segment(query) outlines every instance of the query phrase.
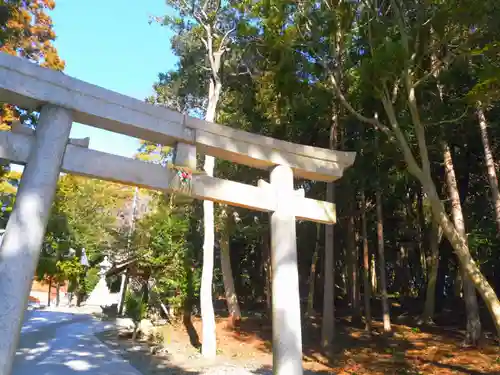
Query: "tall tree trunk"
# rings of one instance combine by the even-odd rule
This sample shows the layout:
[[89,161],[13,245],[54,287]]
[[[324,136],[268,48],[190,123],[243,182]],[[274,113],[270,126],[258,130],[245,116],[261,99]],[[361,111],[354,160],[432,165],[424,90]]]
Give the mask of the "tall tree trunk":
[[51,298],[52,282],[52,277],[49,277],[48,294],[48,299],[47,306],[49,306],[50,308],[51,302]]
[[[210,201],[203,201],[204,221],[203,263],[201,280],[200,301],[203,330],[202,355],[210,359],[216,356],[216,329],[215,316],[212,298],[212,289],[214,261],[214,243],[215,239],[214,216],[214,203]],[[215,114],[222,86],[220,82],[212,78],[209,85],[209,97],[205,120],[212,122],[215,120]],[[205,155],[204,170],[209,177],[214,175],[215,158],[211,156]]]
[[[334,242],[334,229],[333,225],[326,225],[325,230],[324,263],[324,277],[323,300],[322,328],[321,335],[321,346],[326,349],[332,345],[335,334],[335,265]],[[329,149],[336,149],[338,142],[339,120],[339,115],[340,107],[334,103],[329,136]],[[333,182],[327,183],[326,198],[327,202],[334,202],[335,198],[335,186]],[[337,55],[339,55],[340,44],[337,44]],[[340,81],[340,73],[338,78]]]
[[390,317],[390,312],[387,289],[387,275],[385,259],[385,248],[383,232],[383,221],[382,200],[380,188],[379,186],[376,191],[376,203],[377,225],[378,260],[379,261],[380,277],[380,288],[382,300],[383,324],[385,333],[389,333],[392,332]]
[[371,257],[370,265],[371,271],[370,270],[371,277],[371,281],[372,293],[376,295],[377,293],[378,295],[378,283],[377,279],[376,262],[376,258],[375,254],[372,254]]
[[407,171],[419,180],[431,206],[434,220],[442,227],[443,233],[452,246],[457,257],[483,299],[493,319],[498,336],[500,336],[500,301],[491,285],[483,274],[471,255],[466,238],[457,231],[446,211],[437,191],[436,186],[432,178],[430,167],[431,167],[426,141],[425,128],[419,117],[417,98],[415,91],[414,76],[412,71],[406,69],[403,73],[403,81],[406,88],[406,102],[410,111],[417,141],[421,162],[420,166],[399,123],[393,103],[388,93],[384,92],[381,97],[381,101],[388,119],[389,127],[376,118],[367,118],[355,110],[347,101],[334,75],[330,75],[330,79],[337,94],[345,107],[360,120],[375,126],[389,134],[392,140],[396,142],[402,153],[406,164]]
[[[426,140],[425,128],[420,119],[416,94],[411,75],[407,72],[405,76],[405,83],[408,96],[408,105],[415,128],[415,132],[421,157],[422,168],[420,169],[406,140],[400,131],[398,126],[394,127],[408,167],[408,171],[416,177],[422,184],[423,188],[429,199],[433,213],[433,217],[442,228],[444,234],[451,244],[459,260],[464,277],[464,284],[470,278],[486,304],[492,316],[498,334],[500,337],[500,302],[494,290],[481,272],[471,255],[463,225],[463,215],[461,218],[462,228],[458,227],[451,221],[439,196],[431,175],[429,158]],[[464,292],[468,293],[465,303],[472,310],[468,310],[468,331],[475,335],[480,329],[480,322],[478,317],[476,321],[470,286],[464,286]],[[386,110],[392,124],[398,124],[393,108],[386,99],[384,105],[389,111]],[[441,100],[443,102],[443,86],[438,82],[437,86]],[[454,188],[457,197],[456,202],[460,203],[458,188]],[[460,207],[460,210],[453,210],[456,214],[461,214],[461,206],[454,205],[454,207]],[[455,187],[457,186],[455,177],[453,178]],[[436,76],[440,73],[436,70]],[[447,164],[445,161],[445,169]]]
[[463,284],[463,276],[464,276],[460,269],[460,265],[457,265],[457,267],[455,277],[453,284],[453,294],[455,298],[460,299],[462,298]]
[[60,301],[60,284],[61,283],[57,282],[56,287],[56,307],[59,307]]
[[495,213],[497,229],[497,235],[500,235],[500,195],[496,170],[494,158],[490,145],[487,129],[487,122],[481,102],[476,102],[476,113],[478,118],[481,137],[483,146],[489,184],[490,186],[492,203]]
[[361,321],[361,312],[359,288],[359,253],[358,249],[356,227],[355,223],[354,210],[351,203],[350,217],[347,220],[347,229],[346,233],[347,237],[348,264],[349,266],[349,295],[351,304],[352,320],[353,322],[357,323]]
[[315,247],[312,258],[311,263],[309,278],[308,286],[309,286],[308,290],[308,294],[306,316],[310,317],[314,316],[314,298],[315,290],[316,272],[316,268],[319,255],[320,244],[321,226],[320,224],[316,224],[316,232]]
[[233,327],[241,320],[241,314],[237,294],[235,288],[230,255],[230,235],[233,218],[230,211],[229,213],[226,207],[222,212],[223,220],[221,234],[220,247],[221,265],[225,292],[226,302],[228,309],[230,326]]
[[406,184],[406,192],[404,201],[406,217],[411,221],[411,227],[406,229],[405,238],[399,243],[398,264],[398,283],[401,295],[405,297],[411,297],[414,293],[412,273],[411,267],[417,268],[419,266],[412,261],[415,254],[413,243],[408,241],[408,237],[414,238],[416,237],[418,242],[418,231],[416,235],[415,228],[418,228],[418,219],[414,209],[414,196],[411,192],[413,187],[412,184]]
[[464,300],[466,308],[467,322],[466,336],[465,343],[469,345],[476,346],[478,345],[481,338],[482,328],[480,319],[479,310],[475,286],[471,279],[467,275],[465,270],[461,270],[464,276],[463,288],[464,294]]
[[[448,194],[450,199],[452,216],[456,230],[464,238],[466,238],[466,233],[464,220],[456,178],[452,156],[448,144],[443,140],[443,154],[446,180],[448,189]],[[481,324],[479,316],[479,311],[476,293],[474,285],[466,272],[462,268],[464,299],[466,309],[467,319],[467,323],[466,344],[477,346],[481,336]]]
[[150,295],[149,285],[150,275],[148,272],[144,277],[142,286],[141,291],[141,295],[142,295],[141,299],[142,303],[146,305],[149,303]]
[[418,232],[418,247],[420,260],[421,274],[420,276],[424,283],[426,282],[428,277],[427,262],[426,251],[425,253],[426,245],[426,219],[425,217],[423,199],[424,199],[422,190],[420,185],[418,185],[418,189],[416,195],[417,210]]
[[442,236],[442,230],[433,220],[432,227],[432,231],[430,240],[431,254],[428,264],[429,268],[425,303],[421,321],[424,324],[432,324],[435,311],[436,297],[436,288],[439,265],[439,248]]
[[184,299],[182,308],[183,310],[183,324],[189,337],[190,342],[192,346],[198,349],[201,347],[198,334],[192,323],[192,314],[194,302],[194,294],[195,292],[193,282],[193,278],[194,268],[192,264],[191,259],[186,259],[184,264],[186,275],[186,298]]
[[346,219],[345,244],[345,255],[347,283],[346,284],[347,296],[351,315],[354,316],[355,292],[354,284],[355,280],[354,260],[355,245],[354,232],[354,219],[352,215],[352,210],[348,209],[349,213],[347,214],[349,215]]
[[[324,268],[323,308],[321,342],[323,349],[332,345],[335,334],[335,278],[334,243],[334,227],[328,224],[325,228]],[[335,194],[335,187],[333,183],[327,183],[327,201],[333,202]]]
[[340,277],[342,285],[341,292],[341,298],[344,299],[348,299],[349,297],[349,276],[348,278],[349,271],[347,263],[347,252],[345,246],[343,248],[342,254],[343,260],[342,265],[340,269],[341,273]]
[[[500,301],[491,285],[481,272],[471,255],[468,245],[466,237],[458,232],[447,213],[440,198],[430,172],[430,164],[425,136],[425,128],[417,116],[413,120],[418,141],[422,162],[422,168],[420,168],[404,135],[400,129],[396,114],[391,102],[388,98],[383,98],[383,104],[395,135],[399,146],[402,150],[408,171],[420,181],[431,205],[434,220],[442,227],[443,233],[452,246],[459,260],[461,265],[473,282],[488,308],[494,322],[498,334],[500,337]],[[418,112],[414,90],[409,88],[409,99],[408,103],[413,112]]]
[[406,243],[401,243],[399,246],[399,251],[397,255],[397,268],[396,273],[397,277],[396,279],[399,286],[399,290],[402,295],[406,297],[410,296],[410,285],[411,279],[409,267],[408,254],[408,249]]
[[[455,292],[460,291],[460,286],[463,286],[464,297],[467,319],[466,343],[472,345],[477,345],[481,335],[481,324],[479,314],[479,310],[475,288],[472,279],[468,276],[463,263],[459,255],[460,266],[460,270],[457,270],[457,275],[455,288]],[[450,198],[453,223],[457,233],[466,245],[467,241],[465,226],[459,192],[451,152],[447,143],[444,139],[442,143],[445,172],[445,177],[447,185],[449,198]],[[425,131],[421,123],[417,121],[417,129],[419,130],[420,148],[426,148],[425,139]],[[437,88],[441,102],[444,102],[444,94],[443,85],[437,80]],[[478,115],[481,129],[481,114],[483,115],[484,123],[486,127],[486,120],[480,106],[478,106]],[[428,157],[422,160],[425,167],[430,169]],[[416,99],[413,101],[414,111],[416,111]],[[428,171],[427,176],[433,185],[430,174]],[[467,245],[466,253],[470,256],[470,252]],[[440,73],[436,71],[435,76],[437,79]],[[498,194],[498,184],[496,191]],[[496,326],[498,330],[500,326]],[[437,57],[433,56],[434,60]],[[460,274],[462,277],[460,281]],[[500,317],[500,310],[498,312]]]
[[458,233],[456,229],[446,213],[446,212],[433,183],[426,178],[422,178],[423,183],[425,190],[429,196],[429,200],[432,206],[433,215],[438,218],[438,223],[443,229],[443,233],[450,242],[459,260],[461,265],[466,272],[469,278],[471,278],[477,290],[480,294],[486,305],[492,317],[498,335],[500,338],[500,302],[494,290],[491,285],[481,272],[475,261],[472,257],[465,237]]
[[371,309],[371,296],[370,273],[369,250],[368,243],[367,230],[366,207],[366,199],[364,190],[362,190],[361,195],[361,228],[362,232],[363,252],[364,280],[364,302],[366,330],[371,333],[372,324]]

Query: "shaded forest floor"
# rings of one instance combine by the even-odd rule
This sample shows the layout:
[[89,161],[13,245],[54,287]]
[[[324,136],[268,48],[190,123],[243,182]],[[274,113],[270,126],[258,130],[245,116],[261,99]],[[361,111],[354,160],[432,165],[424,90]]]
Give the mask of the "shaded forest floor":
[[[500,348],[494,341],[485,339],[480,348],[472,349],[462,347],[463,333],[455,328],[433,327],[421,327],[398,324],[393,325],[394,335],[387,337],[381,335],[382,325],[375,321],[372,336],[368,336],[362,326],[354,326],[346,319],[339,319],[337,323],[337,333],[335,345],[329,354],[324,353],[319,349],[320,322],[312,320],[303,326],[304,355],[303,359],[304,367],[309,373],[316,374],[358,375],[367,374],[465,374],[469,375],[500,374]],[[185,374],[209,366],[194,346],[198,346],[198,332],[201,336],[201,321],[195,318],[189,330],[182,324],[170,325],[160,328],[167,353],[152,354],[150,348],[152,344],[145,341],[139,344],[132,343],[129,338],[119,337],[114,333],[108,332],[99,337],[109,345],[119,347],[126,358],[145,375],[165,373],[170,374],[169,370],[175,363],[175,368],[182,369],[180,373]],[[224,318],[217,318],[217,337],[218,351],[217,364],[226,363],[243,366],[259,374],[268,373],[265,369],[270,369],[272,364],[271,334],[272,330],[269,320],[257,316],[242,319],[237,329],[231,329]]]

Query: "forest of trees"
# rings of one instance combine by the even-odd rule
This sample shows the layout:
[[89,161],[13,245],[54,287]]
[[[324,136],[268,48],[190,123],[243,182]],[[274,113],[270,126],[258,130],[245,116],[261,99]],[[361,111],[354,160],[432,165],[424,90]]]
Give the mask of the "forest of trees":
[[[390,302],[395,298],[424,324],[437,320],[442,312],[460,305],[467,344],[477,345],[484,327],[500,332],[500,305],[495,292],[499,279],[496,255],[500,220],[495,141],[497,133],[495,122],[498,71],[498,28],[494,20],[500,9],[495,2],[450,1],[446,2],[268,1],[219,2],[215,1],[168,1],[179,15],[156,19],[175,31],[171,46],[180,60],[175,70],[161,74],[149,102],[253,132],[299,143],[358,152],[356,163],[338,183],[328,184],[296,181],[311,197],[336,201],[339,220],[335,228],[325,228],[309,223],[298,223],[299,264],[304,310],[308,315],[323,311],[322,342],[327,347],[334,337],[334,304],[346,309],[355,321],[364,317],[369,330],[372,304],[375,318],[383,318],[385,331],[390,331]],[[235,215],[225,206],[215,207],[215,234],[229,309],[236,312],[229,295],[236,293],[241,304],[271,301],[267,216],[238,210]],[[266,173],[216,160],[216,176],[251,183],[266,177]],[[209,236],[214,230],[204,202],[204,257],[214,249]],[[212,161],[205,160],[204,171],[213,173]]]
[[[337,183],[296,180],[296,188],[303,187],[308,197],[336,202],[338,222],[334,227],[299,221],[297,227],[300,290],[303,317],[321,317],[321,345],[326,348],[333,344],[339,316],[349,317],[353,323],[363,322],[370,333],[373,320],[383,322],[383,332],[391,333],[391,323],[400,316],[409,316],[421,325],[450,324],[465,329],[464,343],[476,346],[487,331],[500,336],[500,197],[497,177],[500,154],[499,90],[500,68],[500,2],[493,0],[450,0],[446,1],[358,0],[285,1],[281,0],[167,0],[173,15],[150,19],[174,30],[170,45],[179,62],[173,70],[160,73],[149,102],[240,129],[302,144],[357,152],[356,162]],[[93,267],[107,254],[125,250],[138,257],[145,279],[154,281],[152,291],[164,302],[183,308],[186,316],[201,307],[204,355],[215,355],[214,299],[224,297],[232,325],[250,311],[270,312],[272,298],[268,214],[152,192],[148,213],[137,219],[132,232],[116,226],[116,209],[132,198],[133,191],[113,184],[65,176],[61,180],[47,235],[48,248],[88,248]],[[45,9],[54,6],[54,1],[24,1],[2,8],[1,51],[15,53],[57,70],[64,67],[52,45],[53,31],[32,26],[37,20],[47,28]],[[268,177],[268,173],[208,157],[199,160],[206,174],[251,184]],[[163,163],[172,157],[170,147],[143,142],[137,157]],[[36,126],[36,116],[4,105],[0,119],[6,128],[16,115]],[[2,188],[4,205],[8,209],[19,176],[12,177],[5,166]],[[78,281],[82,271],[60,263],[54,272]],[[159,299],[147,299],[153,306]]]

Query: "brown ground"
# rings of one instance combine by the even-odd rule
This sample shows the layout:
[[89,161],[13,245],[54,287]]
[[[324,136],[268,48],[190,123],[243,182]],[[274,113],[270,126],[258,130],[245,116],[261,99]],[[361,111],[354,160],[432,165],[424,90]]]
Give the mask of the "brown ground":
[[[413,328],[403,325],[393,325],[394,335],[389,338],[381,336],[381,326],[375,322],[374,333],[370,339],[362,327],[355,328],[345,322],[337,322],[337,342],[329,357],[322,353],[317,346],[310,343],[318,342],[318,329],[313,321],[308,328],[303,328],[304,354],[304,368],[314,373],[334,373],[338,375],[389,374],[465,374],[469,375],[500,374],[500,348],[491,340],[485,340],[479,349],[462,348],[463,333],[442,328]],[[268,322],[257,318],[245,318],[237,329],[231,330],[227,325],[227,320],[220,318],[217,323],[218,360],[239,364],[253,364],[258,367],[270,367],[272,363],[271,340],[271,327]],[[169,353],[168,360],[180,363],[179,368],[185,368],[185,363],[194,368],[204,365],[192,343],[196,344],[197,333],[201,331],[201,321],[195,318],[191,332],[191,340],[183,324],[161,327],[165,344]],[[131,347],[130,339],[117,339],[114,334],[114,345]],[[156,361],[161,360],[162,355],[154,356],[147,361]],[[141,355],[152,357],[147,350],[143,350]],[[111,337],[109,333],[101,339],[110,341]],[[154,371],[149,373],[162,373]]]

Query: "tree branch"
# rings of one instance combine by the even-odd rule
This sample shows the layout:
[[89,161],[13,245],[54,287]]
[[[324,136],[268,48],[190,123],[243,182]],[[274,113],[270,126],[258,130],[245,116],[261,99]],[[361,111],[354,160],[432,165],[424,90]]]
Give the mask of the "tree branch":
[[415,87],[412,79],[412,75],[410,69],[405,69],[403,73],[407,94],[407,101],[410,113],[415,130],[418,145],[420,153],[420,157],[423,171],[427,178],[431,178],[430,161],[426,142],[425,129],[421,121],[420,115],[419,113],[417,100],[415,91]]
[[208,52],[208,41],[204,38],[202,37],[200,38],[202,42],[207,50]]
[[211,27],[210,25],[203,25],[204,28],[206,33],[207,38],[206,41],[206,45],[207,53],[210,65],[211,70],[212,68],[212,73],[214,77],[214,79],[218,72],[216,68],[216,66],[213,48],[213,39]]
[[437,72],[439,72],[443,66],[448,65],[451,61],[453,57],[453,56],[450,51],[443,59],[436,59],[436,63],[429,72],[415,82],[413,84],[414,89],[415,88],[426,81],[432,76],[435,76]]
[[191,13],[194,19],[202,26],[206,29],[207,25],[205,21],[206,17],[205,18],[205,19],[200,16],[200,15],[193,11],[192,13]]
[[186,0],[180,0],[179,3],[179,7],[184,11],[187,13],[192,13],[192,6],[191,8]]
[[202,11],[205,17],[207,17],[208,6],[210,1],[211,0],[205,0],[205,1],[202,7],[201,6],[201,11]]
[[249,69],[247,67],[247,71],[243,72],[233,73],[229,73],[229,76],[233,77],[242,76],[251,76],[251,73]]
[[329,10],[331,11],[332,9],[332,7],[328,1],[329,0],[324,0],[322,1],[323,3],[328,9]]
[[334,74],[330,72],[330,79],[332,83],[338,97],[345,108],[353,115],[359,120],[368,124],[374,126],[390,136],[390,130],[387,126],[383,124],[376,118],[369,118],[363,115],[356,110],[351,105],[345,97],[340,88]]
[[394,104],[396,102],[399,91],[399,89],[400,79],[397,79],[394,84],[392,92],[392,97],[391,102]]
[[231,28],[230,30],[225,33],[221,40],[218,51],[221,52],[226,48],[226,39],[228,38],[230,34],[236,30],[236,28]]
[[410,56],[409,45],[409,39],[405,28],[403,16],[402,17],[401,11],[395,0],[391,0],[391,3],[395,10],[398,25],[400,28],[401,39],[403,47],[404,48],[407,55],[408,56]]
[[408,171],[418,179],[420,180],[424,177],[422,174],[422,170],[418,164],[408,143],[400,127],[395,114],[394,108],[390,100],[386,88],[382,98],[382,103],[388,117],[397,142],[402,150],[405,161],[407,164]]
[[425,126],[432,126],[439,125],[450,124],[455,123],[459,121],[463,118],[468,114],[469,107],[467,107],[463,113],[458,117],[451,119],[442,120],[437,122],[429,123],[425,124]]

